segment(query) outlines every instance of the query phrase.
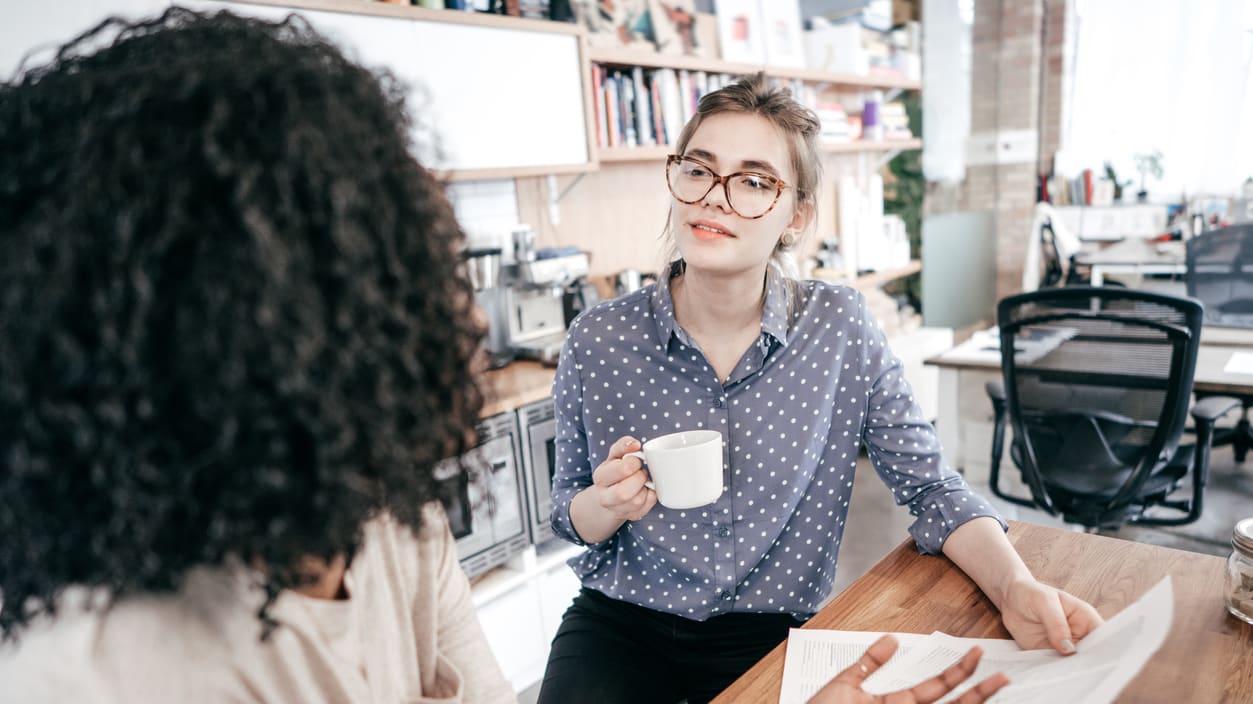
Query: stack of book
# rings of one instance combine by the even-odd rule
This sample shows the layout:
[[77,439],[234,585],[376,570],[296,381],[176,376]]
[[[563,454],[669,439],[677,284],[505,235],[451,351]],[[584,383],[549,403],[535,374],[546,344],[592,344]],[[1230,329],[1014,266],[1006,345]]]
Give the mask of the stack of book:
[[908,116],[904,104],[898,101],[884,104],[880,109],[880,120],[883,126],[883,139],[888,140],[901,140],[912,139],[913,135],[910,129]]
[[816,112],[821,124],[820,140],[827,143],[845,143],[854,139],[849,117],[840,103],[832,101],[822,101],[817,103]]
[[679,132],[694,113],[699,99],[706,93],[734,81],[729,74],[715,74],[698,71],[667,69],[646,70],[639,67],[621,70],[595,64],[592,68],[594,89],[597,97],[594,103],[598,145],[604,147],[627,147],[670,144],[677,140]]
[[1073,179],[1057,173],[1043,182],[1044,189],[1043,200],[1058,205],[1080,205],[1101,206],[1113,204],[1114,184],[1109,179],[1098,178],[1091,169],[1086,169]]

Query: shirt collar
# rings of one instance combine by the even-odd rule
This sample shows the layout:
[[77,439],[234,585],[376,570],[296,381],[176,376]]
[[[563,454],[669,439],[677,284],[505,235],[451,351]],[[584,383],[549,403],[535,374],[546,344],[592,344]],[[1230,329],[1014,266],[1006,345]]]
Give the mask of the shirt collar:
[[[765,297],[762,316],[761,330],[775,339],[781,346],[786,347],[788,340],[788,296],[786,279],[776,267],[771,265],[766,268]],[[677,328],[674,313],[674,304],[670,286],[671,280],[683,270],[682,261],[675,261],[670,268],[669,275],[658,281],[651,295],[652,310],[658,338],[667,347],[672,337],[683,332]]]

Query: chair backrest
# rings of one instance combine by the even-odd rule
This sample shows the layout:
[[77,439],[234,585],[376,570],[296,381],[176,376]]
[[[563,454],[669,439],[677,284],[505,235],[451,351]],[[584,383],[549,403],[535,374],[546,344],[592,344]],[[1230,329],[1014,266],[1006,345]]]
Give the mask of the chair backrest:
[[1040,202],[1035,205],[1028,244],[1025,252],[1022,287],[1024,291],[1033,291],[1043,287],[1074,283],[1076,277],[1071,265],[1071,257],[1080,251],[1081,242],[1067,227],[1057,210],[1048,203]]
[[1253,328],[1253,224],[1243,224],[1206,232],[1188,241],[1186,253],[1186,282],[1188,295],[1201,301],[1205,308],[1205,323],[1216,326]]
[[1014,429],[1013,454],[1038,506],[1087,525],[1100,525],[1139,499],[1149,477],[1178,448],[1186,419],[1202,325],[1202,307],[1197,301],[1124,288],[1065,287],[1020,294],[1002,300],[998,307],[1006,404]]

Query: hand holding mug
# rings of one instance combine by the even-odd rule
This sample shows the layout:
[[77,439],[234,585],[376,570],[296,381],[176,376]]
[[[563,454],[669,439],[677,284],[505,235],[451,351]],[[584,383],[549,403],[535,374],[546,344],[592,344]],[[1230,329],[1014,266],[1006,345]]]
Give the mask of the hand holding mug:
[[607,459],[593,471],[592,477],[598,504],[620,520],[638,520],[647,514],[657,503],[657,494],[645,484],[648,480],[647,473],[643,471],[641,461],[634,456],[628,457],[627,453],[638,450],[642,445],[634,438],[625,435],[611,446]]

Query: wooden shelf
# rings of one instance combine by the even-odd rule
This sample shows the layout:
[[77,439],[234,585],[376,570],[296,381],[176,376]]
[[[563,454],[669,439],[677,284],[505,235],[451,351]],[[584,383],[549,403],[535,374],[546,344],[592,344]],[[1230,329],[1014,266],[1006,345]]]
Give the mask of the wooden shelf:
[[850,285],[855,288],[862,289],[873,288],[898,279],[921,272],[922,266],[920,260],[911,260],[909,264],[903,268],[880,272],[874,272],[862,275],[853,280]]
[[866,76],[855,74],[828,72],[810,69],[728,62],[718,59],[656,53],[606,47],[588,46],[587,57],[594,62],[617,66],[638,66],[652,68],[668,68],[732,74],[749,74],[761,71],[772,77],[842,85],[861,88],[899,89],[916,90],[921,88],[920,81],[912,81],[899,76],[887,75]]
[[414,5],[401,5],[382,2],[364,2],[360,0],[230,0],[241,3],[362,15],[366,15],[483,26],[512,29],[579,35],[584,31],[575,24],[476,12],[442,9],[432,9]]
[[[819,145],[822,152],[837,154],[895,151],[921,149],[922,139],[914,138],[906,140],[859,141],[841,143],[827,143]],[[655,145],[635,147],[598,147],[598,161],[609,163],[621,162],[658,161],[662,160],[673,151],[671,145]]]
[[922,149],[922,141],[919,137],[910,139],[866,141],[856,141],[841,143],[826,143],[819,145],[822,151],[830,153],[850,153],[884,151],[900,151]]

